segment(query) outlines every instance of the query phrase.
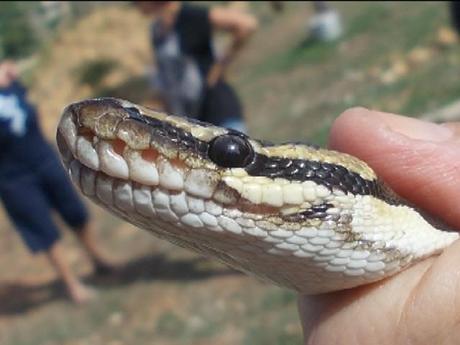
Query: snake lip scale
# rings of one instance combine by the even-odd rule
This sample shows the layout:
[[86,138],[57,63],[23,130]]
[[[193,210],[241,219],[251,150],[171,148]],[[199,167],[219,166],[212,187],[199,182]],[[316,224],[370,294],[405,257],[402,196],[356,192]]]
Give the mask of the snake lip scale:
[[122,100],[113,98],[99,98],[73,103],[66,107],[59,123],[56,138],[61,158],[76,186],[91,200],[121,218],[175,244],[218,259],[232,267],[269,282],[306,294],[316,294],[345,289],[373,282],[395,274],[423,258],[439,253],[459,237],[457,233],[440,230],[381,181],[367,164],[349,155],[299,143],[274,144],[253,139],[239,132],[181,117],[171,116]]

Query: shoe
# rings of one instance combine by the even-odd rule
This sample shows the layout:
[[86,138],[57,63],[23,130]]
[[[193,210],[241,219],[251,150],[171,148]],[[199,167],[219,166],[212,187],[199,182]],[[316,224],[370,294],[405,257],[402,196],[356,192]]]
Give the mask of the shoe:
[[341,37],[343,33],[343,30],[340,16],[338,12],[334,10],[329,9],[325,11],[315,14],[311,20],[309,24],[309,31],[312,38],[319,41],[333,41]]

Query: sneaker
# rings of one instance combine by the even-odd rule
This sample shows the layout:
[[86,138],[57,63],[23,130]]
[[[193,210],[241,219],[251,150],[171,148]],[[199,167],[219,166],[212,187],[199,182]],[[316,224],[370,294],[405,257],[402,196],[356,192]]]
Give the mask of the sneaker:
[[340,16],[338,12],[331,9],[326,10],[326,11],[315,14],[312,18],[309,24],[309,31],[312,38],[321,41],[332,41],[337,39],[341,37],[343,33],[343,30]]

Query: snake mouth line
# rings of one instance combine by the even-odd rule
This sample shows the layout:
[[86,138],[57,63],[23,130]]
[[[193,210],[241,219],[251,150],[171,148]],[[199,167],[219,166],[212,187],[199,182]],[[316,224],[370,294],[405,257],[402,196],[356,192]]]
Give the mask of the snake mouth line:
[[[99,171],[114,178],[133,181],[142,185],[154,187],[159,186],[169,190],[176,191],[184,190],[197,196],[208,198],[212,196],[217,186],[217,180],[212,181],[208,172],[198,169],[190,169],[185,161],[191,157],[178,157],[177,152],[167,151],[160,152],[156,147],[150,145],[150,134],[148,129],[143,128],[133,121],[127,120],[125,126],[115,126],[111,129],[105,129],[105,137],[95,134],[95,129],[85,124],[80,115],[76,115],[72,108],[68,108],[64,113],[58,128],[57,137],[57,143],[65,164],[69,164],[72,159],[78,160],[81,164],[95,171]],[[143,130],[144,137],[148,134],[149,138],[141,140],[129,136],[134,129],[137,135]],[[119,123],[120,117],[113,122]]]
[[[197,145],[189,138],[185,149],[177,147],[175,142],[169,142],[163,133],[158,134],[149,126],[138,121],[133,121],[130,114],[126,114],[124,108],[116,112],[117,108],[101,109],[87,102],[93,108],[85,112],[85,105],[78,104],[70,106],[65,110],[58,128],[57,137],[58,146],[64,161],[68,165],[74,158],[88,168],[115,178],[128,181],[149,187],[160,187],[173,193],[184,191],[191,196],[207,200],[211,199],[223,205],[236,206],[246,212],[273,216],[275,222],[291,223],[298,227],[300,222],[304,221],[307,215],[311,218],[337,217],[337,211],[329,204],[311,204],[315,199],[332,194],[324,187],[317,185],[311,181],[292,183],[279,178],[272,179],[264,176],[238,176],[243,169],[220,169],[197,152]],[[195,129],[195,135],[199,135],[199,131]],[[168,132],[174,132],[171,127]]]
[[[237,209],[250,213],[253,218],[270,215],[274,215],[280,213],[280,208],[267,205],[254,205],[242,199],[239,193],[221,181],[221,177],[215,167],[203,163],[197,164],[197,157],[192,154],[188,155],[180,154],[177,149],[170,147],[160,152],[157,148],[158,143],[149,139],[149,146],[131,138],[126,132],[134,128],[138,133],[143,129],[131,121],[127,123],[134,127],[128,128],[121,126],[115,127],[110,131],[106,130],[105,138],[101,138],[94,130],[96,121],[81,120],[81,114],[76,114],[74,108],[70,107],[65,110],[58,127],[56,139],[61,156],[74,181],[84,194],[90,197],[95,197],[111,208],[114,204],[114,196],[125,195],[128,199],[132,197],[133,191],[126,191],[131,187],[151,192],[158,190],[166,194],[176,196],[184,193],[192,207],[201,200],[208,203],[212,213],[219,212],[225,204],[229,209]],[[117,207],[129,211],[133,208],[133,203],[119,200]],[[97,119],[101,122],[101,114],[97,114]],[[160,138],[164,145],[165,140]]]
[[[192,229],[205,227],[216,232],[223,231],[222,226],[231,233],[242,233],[241,225],[227,217],[241,214],[242,213],[229,205],[230,197],[218,192],[217,184],[211,185],[205,171],[188,169],[178,158],[170,159],[151,148],[140,150],[133,149],[119,139],[111,140],[100,139],[84,126],[79,127],[71,112],[65,112],[57,131],[57,142],[64,164],[68,169],[72,179],[84,195],[130,222],[145,228],[147,224],[161,224],[154,229],[158,236],[181,243],[187,227]],[[176,224],[177,228],[171,227],[167,233],[161,227],[167,227],[164,222]],[[228,203],[225,209],[222,203],[214,200],[216,196]],[[212,237],[212,231],[208,238],[201,238],[201,246]],[[250,221],[241,219],[241,222],[247,223]]]

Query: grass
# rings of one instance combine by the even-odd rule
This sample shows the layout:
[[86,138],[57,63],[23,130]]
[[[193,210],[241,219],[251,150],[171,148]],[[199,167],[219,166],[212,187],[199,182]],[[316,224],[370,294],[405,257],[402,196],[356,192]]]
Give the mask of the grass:
[[[457,76],[460,65],[460,45],[443,46],[436,37],[439,28],[450,25],[446,3],[412,2],[368,3],[334,3],[343,15],[346,30],[342,40],[326,44],[309,42],[304,35],[305,25],[311,10],[310,4],[289,3],[282,14],[274,16],[261,4],[253,4],[253,10],[264,17],[260,29],[235,65],[231,79],[243,100],[251,133],[256,137],[277,141],[310,141],[324,145],[332,122],[345,109],[352,106],[361,106],[414,116],[436,109],[456,99],[460,93],[460,80]],[[93,305],[77,308],[66,303],[62,296],[45,297],[36,301],[27,293],[6,295],[0,302],[0,341],[1,345],[45,344],[49,345],[104,344],[114,345],[133,344],[201,345],[214,344],[268,345],[301,344],[301,331],[297,315],[296,295],[288,291],[260,283],[251,278],[227,271],[212,261],[195,264],[196,256],[153,238],[148,233],[136,231],[96,208],[92,208],[104,245],[133,265],[133,273],[108,282],[97,283],[101,298]],[[102,81],[123,63],[130,55],[124,50],[117,53],[121,60],[113,61],[102,55],[79,61],[94,61],[86,69],[95,69],[100,74],[89,72],[85,80],[69,71],[58,73],[73,78],[72,85],[89,84],[93,86],[93,94],[117,96],[139,101],[146,97],[146,79],[139,75],[106,87]],[[22,279],[24,274],[41,276],[48,266],[26,256],[15,238],[13,246],[6,245],[0,257],[0,270],[9,278]],[[43,64],[63,47],[51,44],[43,53],[46,57],[39,67],[46,71]],[[429,51],[429,58],[415,63],[410,60],[414,49]],[[14,313],[7,305],[12,300],[22,307],[22,314]],[[41,100],[58,102],[61,88]],[[394,65],[406,66],[406,71],[396,73]],[[112,30],[116,26],[107,24],[99,30]],[[5,237],[7,226],[1,226],[0,234]],[[38,74],[37,80],[44,82],[47,76]],[[73,242],[66,240],[67,248],[72,250]],[[153,253],[160,257],[141,259]],[[75,267],[85,266],[84,262],[76,261]],[[55,79],[48,82],[55,91]],[[224,274],[212,273],[216,268]],[[89,52],[100,50],[94,46]],[[10,268],[15,264],[15,274]],[[133,20],[133,28],[139,23]]]
[[[294,293],[286,290],[274,289],[265,292],[257,302],[251,305],[249,315],[253,316],[249,319],[257,322],[251,322],[247,330],[242,343],[245,345],[287,345],[300,344],[302,340],[301,334],[298,325],[298,321],[296,315],[292,313],[292,307],[296,305],[297,297]],[[266,327],[260,327],[260,320],[260,318]]]
[[223,323],[221,323],[218,317],[213,319],[207,320],[201,317],[199,312],[196,316],[193,312],[182,317],[173,311],[168,311],[161,315],[156,323],[155,331],[158,337],[165,339],[174,339],[182,344],[186,344],[190,343],[190,339],[195,339],[197,340],[202,339],[211,338],[222,330]]
[[[240,66],[244,71],[235,80],[246,102],[252,131],[258,137],[282,141],[302,139],[325,145],[331,122],[348,107],[356,105],[415,116],[444,105],[457,97],[460,83],[455,77],[458,69],[459,46],[440,47],[437,37],[438,30],[449,23],[446,3],[394,3],[347,3],[337,4],[344,16],[346,27],[343,39],[339,42],[302,44],[303,37],[296,32],[292,32],[287,43],[271,56],[261,58],[255,66]],[[407,65],[407,73],[398,76],[391,82],[382,81],[384,74],[398,62]],[[412,50],[421,48],[430,51],[433,57],[419,64],[413,64],[409,61]],[[269,120],[262,122],[258,121],[262,115]],[[303,110],[295,105],[305,103]],[[298,6],[292,11],[300,11]]]
[[112,71],[118,67],[117,61],[110,59],[105,58],[103,59],[97,59],[90,61],[86,61],[76,68],[74,72],[76,78],[79,84],[87,85],[95,89],[98,89],[104,80]]
[[[108,292],[101,301],[90,306],[84,310],[74,310],[74,307],[70,305],[63,305],[59,308],[59,312],[51,313],[45,318],[30,318],[27,320],[21,320],[16,328],[16,332],[11,332],[10,337],[5,339],[1,344],[28,345],[26,344],[42,345],[49,344],[51,338],[56,343],[62,343],[77,339],[86,338],[90,336],[94,331],[103,327],[106,323],[110,316],[120,308],[117,300]],[[22,328],[27,328],[28,332],[21,332]]]

